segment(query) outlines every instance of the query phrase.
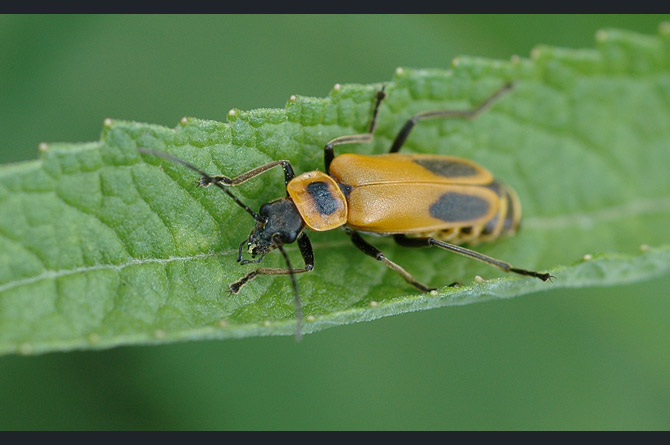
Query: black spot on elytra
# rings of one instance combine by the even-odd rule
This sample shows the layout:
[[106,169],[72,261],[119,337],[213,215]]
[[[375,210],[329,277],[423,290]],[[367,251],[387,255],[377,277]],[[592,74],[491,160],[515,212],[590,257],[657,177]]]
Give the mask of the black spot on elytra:
[[498,223],[499,217],[497,213],[492,219],[487,222],[482,231],[483,236],[484,235],[488,235],[492,233],[496,228]]
[[449,178],[473,176],[478,174],[478,170],[468,164],[461,162],[436,158],[429,158],[425,159],[415,159],[413,161],[437,175]]
[[494,180],[491,184],[484,186],[488,188],[493,191],[500,197],[502,197],[503,190],[502,189],[501,185],[499,182]]
[[480,197],[471,195],[454,192],[449,192],[440,196],[438,200],[430,206],[429,211],[432,216],[447,222],[455,222],[466,221],[480,218],[486,215],[489,209],[489,202]]
[[503,228],[502,230],[504,234],[510,231],[514,228],[514,219],[518,210],[514,206],[514,202],[510,194],[507,192],[507,213],[503,224]]
[[348,198],[349,195],[353,189],[354,188],[350,185],[342,184],[338,183],[338,185],[344,195],[344,196]]
[[336,211],[338,208],[338,202],[332,195],[328,187],[327,183],[321,181],[317,181],[308,184],[306,188],[307,192],[312,196],[315,205],[319,213],[329,215]]
[[[498,224],[499,218],[499,213],[487,222],[482,231],[482,235],[488,235],[492,233],[496,228]],[[485,187],[493,191],[501,198],[503,192],[502,187],[500,183],[494,180],[493,182]]]

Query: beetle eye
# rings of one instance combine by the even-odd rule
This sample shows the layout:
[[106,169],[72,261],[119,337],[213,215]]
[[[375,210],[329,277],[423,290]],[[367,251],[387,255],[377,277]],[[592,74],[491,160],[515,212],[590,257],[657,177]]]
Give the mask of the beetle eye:
[[270,206],[269,203],[265,203],[267,204],[264,204],[260,207],[259,212],[260,215],[265,217],[269,216],[269,210]]

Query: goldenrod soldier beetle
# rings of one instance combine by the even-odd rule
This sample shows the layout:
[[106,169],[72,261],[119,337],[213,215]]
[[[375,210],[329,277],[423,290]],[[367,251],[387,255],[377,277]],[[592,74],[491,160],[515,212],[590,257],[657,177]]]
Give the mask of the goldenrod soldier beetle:
[[[454,117],[474,119],[513,87],[508,82],[477,107],[465,110],[439,110],[423,112],[411,117],[400,130],[387,154],[373,155],[345,154],[334,156],[334,147],[339,145],[372,142],[380,104],[386,95],[383,88],[377,92],[371,119],[367,133],[337,137],[324,146],[325,172],[313,171],[296,176],[289,161],[281,160],[270,162],[233,178],[225,176],[212,176],[193,165],[166,153],[138,147],[139,152],[165,158],[185,166],[201,175],[199,186],[216,185],[257,221],[248,238],[239,245],[237,259],[240,264],[260,263],[267,253],[277,248],[286,262],[286,268],[256,268],[228,286],[232,293],[238,293],[243,286],[259,275],[289,275],[293,288],[297,318],[296,337],[301,335],[302,311],[295,274],[312,271],[314,267],[313,249],[304,228],[325,232],[342,226],[359,250],[384,264],[422,292],[435,290],[418,281],[407,271],[365,240],[360,233],[376,235],[391,235],[398,244],[408,247],[422,247],[435,246],[489,264],[507,272],[549,280],[552,275],[514,267],[510,264],[463,247],[458,244],[488,241],[515,233],[520,222],[521,206],[515,190],[495,179],[489,171],[469,160],[443,155],[405,154],[398,153],[416,124],[427,119]],[[287,196],[262,205],[258,214],[238,199],[228,188],[239,185],[277,166],[283,168]],[[302,268],[293,268],[283,246],[296,241],[305,264]],[[252,259],[243,259],[244,247]]]

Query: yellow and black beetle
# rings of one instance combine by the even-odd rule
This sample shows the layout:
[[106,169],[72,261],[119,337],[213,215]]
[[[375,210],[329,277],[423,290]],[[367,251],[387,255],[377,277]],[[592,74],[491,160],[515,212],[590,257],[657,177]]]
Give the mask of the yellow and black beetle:
[[[365,240],[360,234],[392,235],[398,244],[409,247],[436,246],[487,263],[504,271],[538,278],[545,281],[553,277],[549,274],[517,268],[507,263],[463,247],[458,244],[492,240],[515,232],[520,221],[521,205],[514,190],[495,179],[489,171],[469,160],[449,156],[398,153],[412,129],[419,121],[436,118],[456,117],[472,119],[491,106],[499,97],[512,88],[512,83],[507,83],[476,108],[465,110],[439,110],[423,112],[411,117],[398,133],[388,153],[377,155],[343,154],[335,157],[333,148],[337,145],[372,142],[379,106],[385,97],[384,88],[378,92],[367,133],[337,137],[324,146],[325,172],[314,171],[295,176],[289,160],[274,161],[232,178],[225,176],[212,176],[189,163],[162,152],[139,148],[140,152],[159,156],[181,164],[201,174],[199,184],[205,187],[213,184],[221,189],[254,218],[256,224],[249,236],[239,246],[237,260],[240,264],[259,263],[269,251],[279,248],[287,264],[286,268],[257,268],[229,286],[232,293],[238,293],[241,287],[259,275],[290,274],[294,292],[297,320],[297,336],[301,331],[301,306],[294,274],[311,271],[314,267],[314,257],[311,245],[304,229],[323,231],[343,227],[357,248],[401,275],[407,282],[424,292],[432,290]],[[280,165],[284,172],[287,196],[263,205],[257,213],[238,199],[227,187],[239,185],[275,167]],[[293,268],[283,246],[297,241],[304,263],[303,268]],[[244,246],[252,259],[243,259]]]

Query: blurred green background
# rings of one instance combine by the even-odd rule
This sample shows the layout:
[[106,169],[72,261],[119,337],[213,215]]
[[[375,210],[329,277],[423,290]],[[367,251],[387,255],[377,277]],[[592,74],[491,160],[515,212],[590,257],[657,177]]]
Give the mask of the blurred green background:
[[[124,347],[105,351],[0,357],[0,429],[665,429],[670,429],[670,275],[638,284],[610,288],[566,289],[461,307],[445,308],[330,329],[307,337],[299,343],[288,337],[186,343],[148,347]],[[448,68],[452,57],[464,54],[506,59],[515,54],[526,57],[536,43],[585,49],[593,46],[596,29],[613,26],[653,35],[668,16],[616,15],[580,16],[299,16],[12,16],[0,16],[0,163],[36,159],[38,142],[70,142],[98,140],[104,117],[174,126],[183,115],[225,121],[229,108],[283,107],[290,94],[326,96],[334,83],[364,83],[390,80],[396,67]]]

